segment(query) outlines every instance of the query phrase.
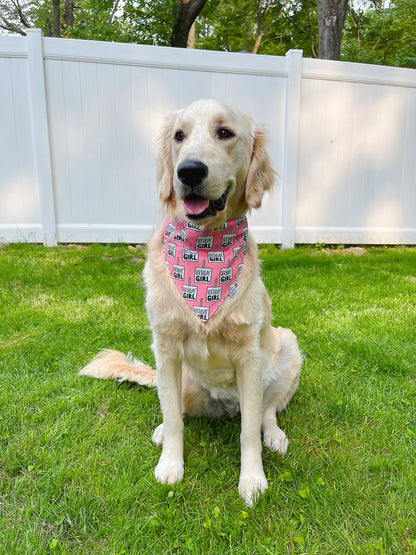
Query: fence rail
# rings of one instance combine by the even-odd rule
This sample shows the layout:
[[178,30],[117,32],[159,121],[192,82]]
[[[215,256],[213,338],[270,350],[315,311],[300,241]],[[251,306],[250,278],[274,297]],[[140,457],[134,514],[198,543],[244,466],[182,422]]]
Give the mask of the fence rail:
[[44,38],[40,30],[29,30],[27,37],[0,37],[0,241],[42,242],[50,246],[59,242],[145,242],[160,219],[155,181],[155,146],[157,133],[165,114],[200,98],[218,98],[251,114],[266,129],[272,161],[280,176],[279,184],[260,210],[250,216],[250,226],[257,240],[290,247],[297,243],[416,244],[416,70],[304,59],[301,51],[291,51],[284,57],[190,50],[63,39]]

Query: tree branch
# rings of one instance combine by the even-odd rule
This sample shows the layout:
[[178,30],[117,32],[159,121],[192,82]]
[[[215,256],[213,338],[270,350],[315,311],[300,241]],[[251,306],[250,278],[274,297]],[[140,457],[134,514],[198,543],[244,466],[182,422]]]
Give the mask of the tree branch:
[[0,28],[6,31],[19,34],[23,36],[26,36],[26,32],[10,21],[2,14],[0,12]]
[[19,17],[20,21],[25,28],[30,28],[31,26],[28,21],[19,2],[19,0],[12,0],[12,2],[16,9]]
[[113,9],[110,15],[110,17],[108,21],[109,24],[112,24],[116,13],[119,6],[120,0],[116,0],[114,4]]
[[351,6],[349,9],[349,12],[353,26],[355,27],[357,34],[357,44],[360,45],[360,30],[359,21],[355,11]]
[[261,12],[261,0],[257,0],[257,35],[254,46],[251,53],[257,54],[264,35],[273,25],[277,20],[284,12],[287,6],[292,0],[286,0],[282,3],[278,12],[275,16],[267,25],[263,27],[263,23],[268,11],[270,10],[272,4],[272,0],[269,0],[266,5],[265,9]]
[[302,26],[294,21],[293,21],[286,17],[285,19],[289,22],[289,24],[295,27],[309,39],[311,43],[311,48],[313,56],[317,59],[318,55],[316,51],[314,37],[313,32],[311,29],[311,12],[309,11],[308,15],[309,25],[309,29],[306,29]]

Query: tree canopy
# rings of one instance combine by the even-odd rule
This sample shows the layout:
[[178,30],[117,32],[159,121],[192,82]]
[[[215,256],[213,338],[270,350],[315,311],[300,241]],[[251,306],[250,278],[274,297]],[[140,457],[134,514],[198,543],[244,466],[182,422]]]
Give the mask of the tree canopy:
[[373,0],[365,4],[350,8],[344,31],[344,40],[342,46],[342,56],[344,60],[366,63],[371,63],[416,68],[416,8],[414,0]]
[[[195,48],[229,51],[245,51],[264,54],[284,55],[290,48],[301,48],[304,52],[304,56],[317,57],[319,53],[318,5],[322,0],[39,0],[0,0],[0,32],[25,35],[27,27],[40,27],[46,36],[55,36],[170,46],[174,45],[185,46],[183,35],[176,44],[178,24],[186,22],[186,34],[195,15],[194,36]],[[349,0],[343,27],[340,54],[341,60],[411,67],[416,68],[416,13],[414,0]],[[185,16],[191,12],[192,17],[185,22]]]

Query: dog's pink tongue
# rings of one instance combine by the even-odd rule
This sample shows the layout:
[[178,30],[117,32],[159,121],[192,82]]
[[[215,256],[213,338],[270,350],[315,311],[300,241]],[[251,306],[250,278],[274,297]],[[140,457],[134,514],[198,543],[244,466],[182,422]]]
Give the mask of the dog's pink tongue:
[[199,197],[189,197],[184,200],[184,206],[187,214],[194,215],[198,215],[202,213],[208,206],[209,200]]

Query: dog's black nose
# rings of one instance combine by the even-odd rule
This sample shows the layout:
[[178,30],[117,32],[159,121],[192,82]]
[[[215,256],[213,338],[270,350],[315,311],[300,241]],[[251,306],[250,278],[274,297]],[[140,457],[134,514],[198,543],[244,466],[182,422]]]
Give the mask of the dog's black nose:
[[209,170],[207,165],[200,161],[194,160],[185,160],[179,164],[177,170],[177,174],[180,181],[185,185],[192,187],[194,187],[200,184],[207,178]]

